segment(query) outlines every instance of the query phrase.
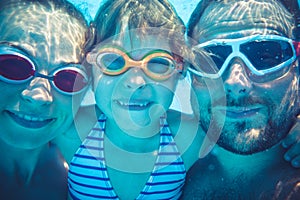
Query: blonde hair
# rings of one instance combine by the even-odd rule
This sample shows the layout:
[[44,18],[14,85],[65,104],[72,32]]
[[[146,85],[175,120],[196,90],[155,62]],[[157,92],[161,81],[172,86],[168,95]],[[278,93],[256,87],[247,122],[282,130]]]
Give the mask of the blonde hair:
[[183,22],[176,12],[172,5],[166,0],[130,0],[126,1],[122,0],[109,0],[101,6],[96,15],[94,22],[96,30],[96,42],[97,44],[125,30],[137,30],[141,35],[154,34],[162,39],[169,40],[172,50],[176,51],[179,56],[184,57],[185,47],[185,42],[184,38],[185,30],[185,26]]

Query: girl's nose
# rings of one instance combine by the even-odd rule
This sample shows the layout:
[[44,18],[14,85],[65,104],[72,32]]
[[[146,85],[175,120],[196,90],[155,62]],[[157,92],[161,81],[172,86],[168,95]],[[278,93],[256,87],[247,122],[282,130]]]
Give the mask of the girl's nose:
[[124,86],[129,89],[135,90],[137,89],[141,89],[145,87],[146,85],[146,81],[145,76],[146,76],[142,70],[137,68],[130,68],[124,75]]

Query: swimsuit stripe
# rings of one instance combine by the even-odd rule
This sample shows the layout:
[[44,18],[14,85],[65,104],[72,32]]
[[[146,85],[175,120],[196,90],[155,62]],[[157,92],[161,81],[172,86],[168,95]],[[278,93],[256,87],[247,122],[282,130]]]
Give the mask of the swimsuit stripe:
[[181,162],[158,162],[160,163],[155,163],[156,166],[165,165],[163,166],[170,165],[181,165],[185,163]]
[[168,181],[161,182],[149,183],[150,182],[146,183],[146,184],[150,186],[159,185],[169,184],[181,182],[185,179],[178,179],[180,180]]
[[[104,151],[104,138],[106,117],[101,115],[96,125],[87,137],[77,151],[70,164],[68,183],[71,196],[74,199],[94,200],[99,199],[118,199],[107,174],[107,169],[105,164]],[[184,182],[186,173],[182,159],[174,141],[171,132],[167,123],[165,117],[161,117],[160,132],[160,143],[155,164],[150,176],[143,189],[136,199],[169,199],[179,199]]]
[[92,128],[92,130],[97,131],[105,131],[105,129],[103,128]]
[[187,173],[184,171],[180,171],[178,172],[158,172],[152,173],[153,176],[157,176],[168,175],[174,175]]
[[160,143],[161,146],[172,145],[172,146],[176,146],[176,143],[174,142],[169,142],[171,143],[165,142]]
[[80,149],[81,148],[85,149],[84,148],[91,150],[97,150],[101,151],[105,148],[103,148],[92,146],[84,145],[80,145]]
[[77,185],[78,185],[86,187],[98,189],[105,190],[112,190],[113,188],[112,187],[110,188],[98,186],[84,184],[77,182],[71,179],[68,180]]
[[[88,197],[92,197],[92,199],[96,198],[97,199],[117,199],[117,196],[110,196],[100,195],[96,195],[88,193],[77,191],[73,190],[72,185],[71,187],[69,183],[69,187],[70,191],[74,192],[70,194],[72,194],[71,196],[75,197],[75,199],[80,199],[82,200],[87,198],[91,199]],[[75,195],[76,193],[77,197]],[[101,194],[100,192],[99,194]]]
[[79,167],[92,169],[97,170],[106,170],[106,168],[104,167],[98,167],[86,165],[84,164],[70,163],[71,166],[75,166]]
[[101,157],[87,156],[85,155],[75,154],[74,157],[83,158],[95,160],[103,160],[103,158]]
[[92,140],[96,140],[103,141],[103,138],[94,137],[90,136],[87,136],[86,140],[87,139]]
[[147,192],[140,192],[143,194],[149,194],[147,195],[152,194],[157,194],[168,193],[172,192],[176,190],[178,190],[178,188],[172,188],[174,189],[166,190],[159,191]]
[[178,152],[160,152],[157,154],[161,156],[166,155],[173,155],[178,156],[181,154]]
[[76,177],[81,177],[85,178],[98,180],[103,181],[108,181],[109,179],[110,178],[97,177],[85,175],[73,172],[74,171],[69,171],[69,179],[71,175],[78,176]]

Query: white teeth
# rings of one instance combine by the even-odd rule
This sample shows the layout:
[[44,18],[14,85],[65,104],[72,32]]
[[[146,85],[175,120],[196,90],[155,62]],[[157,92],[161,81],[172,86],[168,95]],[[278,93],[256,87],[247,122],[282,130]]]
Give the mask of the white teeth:
[[33,117],[28,115],[20,114],[14,114],[20,118],[22,118],[29,121],[44,121],[47,120],[39,117]]

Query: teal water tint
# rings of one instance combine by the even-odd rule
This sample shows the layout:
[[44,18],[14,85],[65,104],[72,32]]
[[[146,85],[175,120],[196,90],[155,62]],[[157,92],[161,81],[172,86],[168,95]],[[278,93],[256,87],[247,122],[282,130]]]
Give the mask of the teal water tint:
[[[172,109],[178,110],[185,113],[193,113],[190,104],[190,80],[188,75],[186,79],[179,81],[175,94],[174,100],[171,106]],[[100,5],[101,5],[106,1],[104,0],[68,0],[72,3],[81,11],[89,22],[93,19]],[[193,10],[196,6],[200,0],[170,0],[179,15],[186,24]],[[92,92],[90,90],[86,96],[82,104],[83,105],[87,105],[95,103]]]
[[[99,6],[102,5],[105,0],[68,0],[72,3],[80,10],[84,13],[85,16],[88,21],[91,21],[95,15]],[[191,13],[199,1],[200,0],[170,0],[171,4],[172,3],[179,15],[185,23],[187,22],[189,18]]]

